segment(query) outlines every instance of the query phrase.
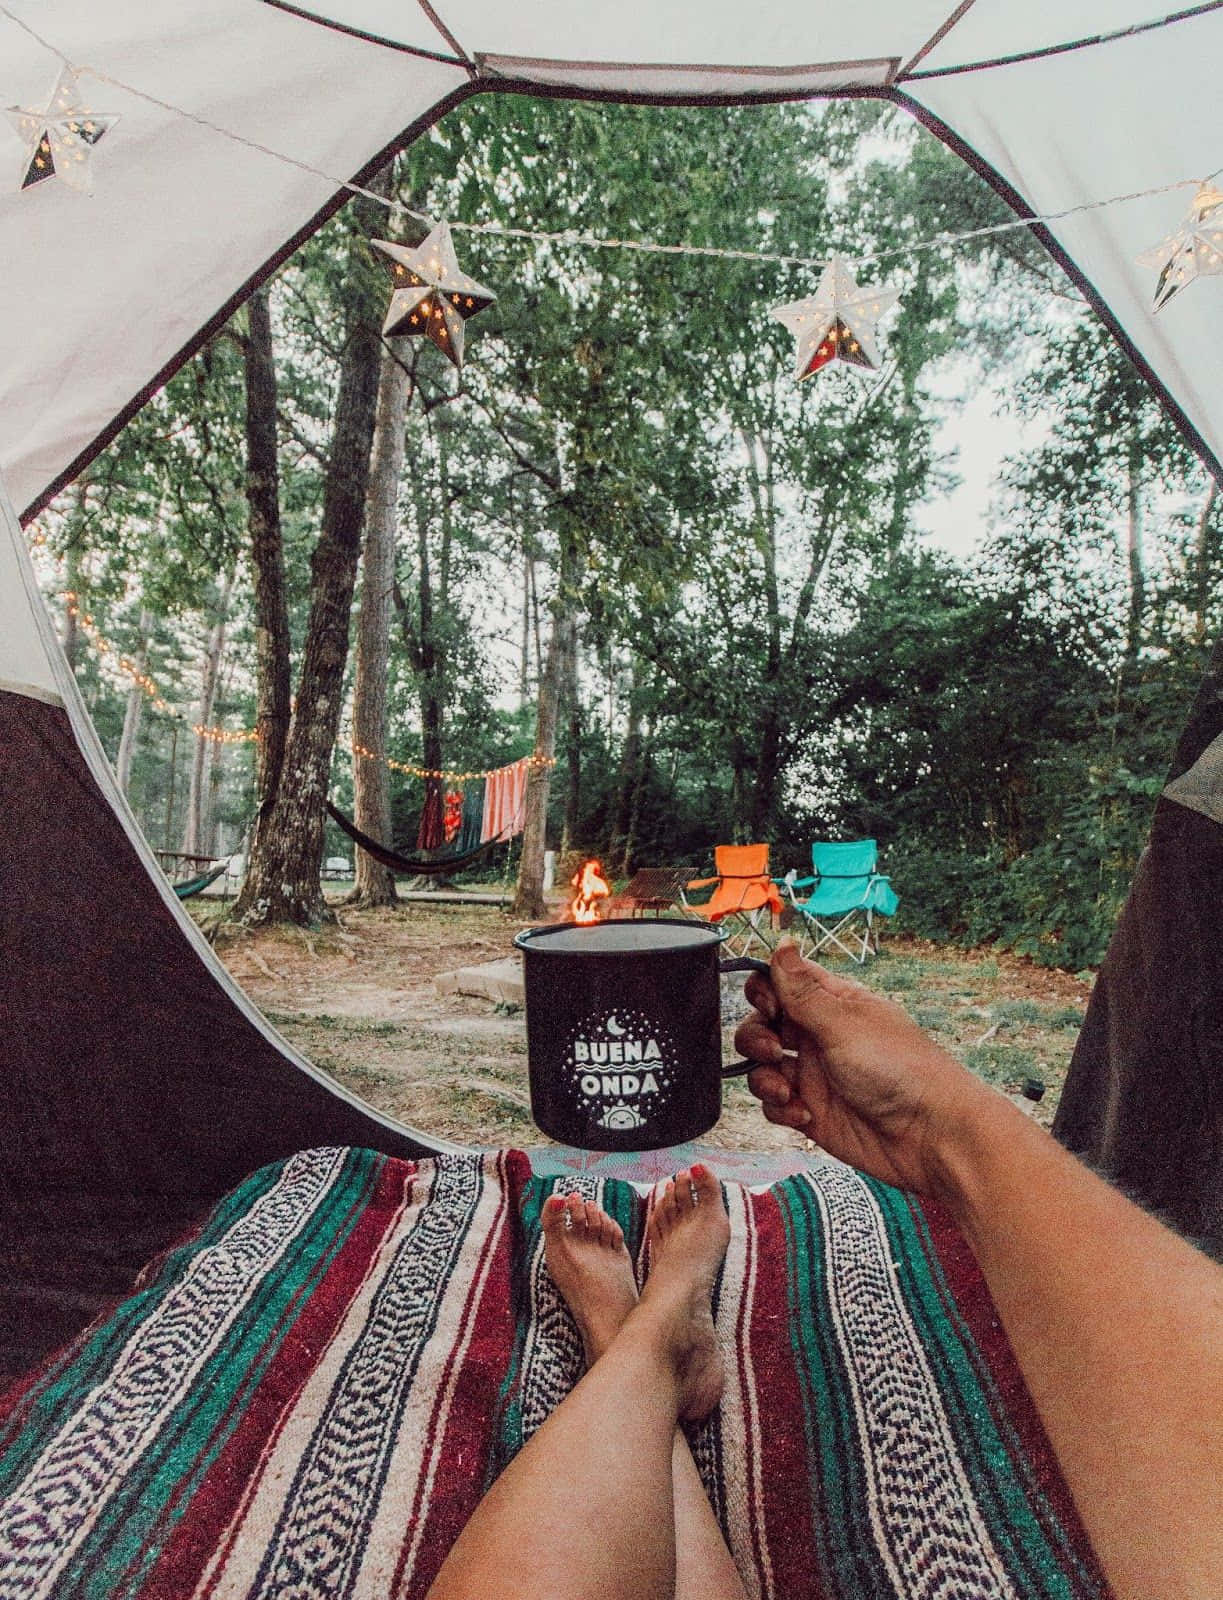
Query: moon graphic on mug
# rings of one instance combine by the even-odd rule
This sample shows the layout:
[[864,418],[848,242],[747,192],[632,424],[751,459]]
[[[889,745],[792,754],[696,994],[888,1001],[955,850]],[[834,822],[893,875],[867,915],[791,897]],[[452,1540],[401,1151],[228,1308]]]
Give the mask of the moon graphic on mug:
[[615,1014],[611,1014],[607,1018],[604,1025],[608,1034],[614,1037],[618,1037],[623,1036],[626,1031],[619,1023]]

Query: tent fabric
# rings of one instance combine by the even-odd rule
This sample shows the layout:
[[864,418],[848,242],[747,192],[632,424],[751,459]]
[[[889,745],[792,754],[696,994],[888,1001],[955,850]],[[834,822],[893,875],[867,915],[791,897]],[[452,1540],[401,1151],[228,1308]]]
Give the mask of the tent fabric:
[[1174,777],[1156,807],[1151,835],[1093,992],[1055,1119],[1054,1132],[1061,1141],[1223,1259],[1223,1036],[1218,1023],[1223,1005],[1223,945],[1219,925],[1223,894],[1223,721],[1223,647],[1219,645],[1174,760]]
[[[7,103],[41,106],[66,58],[103,76],[82,78],[88,105],[123,118],[92,156],[97,192],[87,199],[52,181],[0,199],[0,252],[6,262],[6,309],[0,317],[0,468],[19,507],[33,508],[87,457],[115,422],[344,194],[340,187],[467,94],[508,89],[702,101],[865,91],[890,97],[927,119],[991,174],[1018,208],[1047,213],[1155,185],[1202,177],[1218,166],[1216,62],[1223,56],[1223,9],[1201,10],[1174,24],[1051,54],[1090,33],[1151,20],[1132,0],[964,8],[943,0],[873,0],[848,10],[827,0],[771,0],[754,10],[750,30],[733,3],[623,7],[550,4],[506,9],[487,0],[455,0],[429,7],[360,0],[311,8],[221,0],[204,8],[184,0],[52,0],[35,14],[46,47],[0,12]],[[1188,190],[1090,211],[1050,225],[1048,241],[1063,250],[1176,407],[1189,434],[1216,464],[1223,449],[1223,370],[1213,356],[1218,297],[1199,284],[1152,316],[1150,274],[1133,257],[1175,227],[1188,204]],[[1007,65],[990,64],[1015,51],[1037,51]]]
[[[113,1600],[186,1595],[421,1598],[488,1485],[579,1379],[582,1342],[544,1266],[540,1214],[550,1192],[575,1190],[603,1205],[639,1246],[647,1202],[624,1182],[535,1178],[522,1152],[495,1152],[414,1164],[358,1150],[321,1147],[255,1173],[143,1279],[137,1293],[10,1397],[0,1428],[0,1544],[8,1553],[0,1591],[29,1600],[72,1594]],[[728,1381],[718,1411],[692,1433],[693,1455],[749,1595],[794,1600],[1103,1600],[1107,1593],[981,1278],[962,1239],[938,1211],[830,1162],[762,1193],[726,1186],[732,1237],[715,1304]],[[581,1485],[583,1493],[615,1495],[615,1483]]]
[[[979,168],[1020,213],[1059,211],[1110,195],[1204,176],[1218,166],[1217,63],[1223,56],[1223,4],[1197,8],[1175,23],[1093,43],[1091,33],[1151,21],[1132,0],[1049,0],[1020,8],[937,0],[765,0],[746,22],[731,0],[611,8],[568,0],[507,9],[488,0],[333,0],[330,15],[260,1],[2,0],[0,50],[5,105],[43,106],[66,60],[80,69],[85,106],[121,118],[94,151],[92,197],[50,180],[18,192],[22,149],[6,121],[13,187],[0,196],[5,295],[0,315],[0,923],[4,1237],[0,1241],[0,1320],[9,1367],[34,1359],[129,1284],[139,1265],[255,1166],[311,1144],[349,1142],[403,1155],[447,1147],[363,1108],[280,1040],[224,973],[165,883],[115,785],[40,600],[9,494],[28,515],[80,470],[154,390],[345,197],[344,179],[362,179],[464,97],[481,92],[556,93],[692,103],[751,102],[823,92],[882,96],[916,114]],[[1219,1133],[1217,1044],[1200,1019],[1219,1003],[1217,823],[1170,798],[1160,805],[1151,857],[1094,1003],[1064,1126],[1095,1149],[1102,1096],[1135,1095],[1107,1112],[1132,1148],[1159,1064],[1155,1052],[1176,1037],[1187,1082],[1213,1073],[1194,1122],[1185,1176],[1200,1184],[1191,1205],[1219,1213],[1217,1170],[1201,1152]],[[1189,195],[1184,190],[1053,220],[1041,233],[1107,318],[1215,472],[1223,444],[1223,365],[1217,361],[1218,280],[1193,285],[1153,317],[1150,275],[1132,257],[1178,224]],[[1171,938],[1153,952],[1146,931],[1178,902],[1198,942],[1186,974]],[[1184,994],[1177,1033],[1159,1031],[1164,995]],[[1186,772],[1223,728],[1216,718],[1177,772]]]

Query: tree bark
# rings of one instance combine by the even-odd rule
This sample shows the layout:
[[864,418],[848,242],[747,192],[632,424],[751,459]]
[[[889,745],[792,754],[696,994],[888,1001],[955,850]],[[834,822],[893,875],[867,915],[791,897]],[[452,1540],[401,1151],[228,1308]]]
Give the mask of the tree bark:
[[582,729],[578,674],[577,630],[575,625],[567,629],[567,645],[563,668],[563,698],[566,711],[566,730],[565,749],[567,777],[561,848],[561,854],[565,855],[575,848],[580,822],[581,796],[581,741]]
[[517,884],[511,915],[522,920],[541,920],[547,914],[543,891],[544,858],[552,763],[555,753],[562,665],[568,649],[568,633],[576,627],[576,617],[569,597],[573,560],[570,541],[562,534],[558,592],[554,606],[546,660],[539,681],[535,748],[527,782],[523,842]]
[[1127,479],[1127,557],[1129,577],[1129,601],[1125,653],[1126,664],[1132,668],[1137,662],[1141,648],[1146,604],[1146,579],[1141,487],[1142,447],[1140,439],[1136,433],[1131,437]]
[[1200,648],[1206,644],[1210,593],[1210,538],[1212,517],[1218,494],[1218,481],[1211,476],[1206,496],[1198,519],[1193,557],[1194,625],[1194,643]]
[[634,656],[629,694],[628,722],[618,770],[615,805],[607,849],[609,873],[614,876],[624,876],[630,869],[631,840],[634,803],[639,785],[641,758],[641,693],[644,667],[640,656]]
[[277,440],[277,387],[268,291],[260,288],[248,300],[248,330],[244,348],[246,399],[245,429],[247,458],[246,489],[254,595],[256,654],[256,819],[251,838],[251,856],[256,853],[260,834],[271,812],[281,774],[290,720],[290,645],[279,499]]
[[348,655],[351,607],[359,559],[374,426],[378,377],[380,302],[365,256],[365,241],[382,215],[377,203],[359,196],[353,203],[354,230],[343,293],[347,335],[342,353],[333,432],[325,480],[321,532],[311,560],[310,604],[297,696],[275,799],[265,825],[258,832],[247,876],[233,915],[250,924],[287,920],[307,926],[327,915],[321,884],[327,780],[339,723],[343,676]]
[[[361,598],[357,628],[357,646],[353,714],[353,737],[356,748],[376,752],[377,759],[353,754],[355,818],[358,828],[373,838],[389,844],[391,832],[389,771],[386,766],[388,653],[395,571],[398,490],[403,467],[408,378],[389,343],[382,349],[364,545]],[[353,901],[365,905],[387,905],[397,902],[394,874],[358,847]]]
[[232,572],[225,577],[218,601],[217,612],[201,664],[201,687],[197,715],[186,819],[182,849],[184,854],[202,854],[210,827],[205,811],[209,759],[215,746],[210,734],[216,705],[221,659],[224,648],[228,609],[233,576]]
[[[115,764],[116,781],[121,792],[128,796],[132,760],[142,718],[145,694],[141,685],[134,681],[127,695],[123,727]],[[145,675],[147,663],[147,640],[152,618],[148,612],[142,608],[139,621],[139,640],[133,664],[140,677]]]

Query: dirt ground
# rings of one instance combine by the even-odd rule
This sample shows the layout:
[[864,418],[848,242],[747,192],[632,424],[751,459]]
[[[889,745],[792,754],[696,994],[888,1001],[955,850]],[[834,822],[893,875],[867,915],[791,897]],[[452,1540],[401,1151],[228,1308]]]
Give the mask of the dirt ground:
[[[315,1063],[384,1113],[439,1136],[468,1144],[536,1146],[551,1143],[530,1120],[524,1013],[477,998],[438,994],[433,981],[439,973],[510,957],[517,925],[499,906],[409,903],[385,911],[354,911],[337,905],[338,923],[310,933],[293,929],[252,933],[222,922],[215,935],[216,951],[237,980],[278,1029]],[[1035,1115],[1050,1123],[1090,988],[1086,979],[1039,968],[1017,957],[955,950],[893,937],[860,977],[903,1002],[927,1029],[972,1069],[1000,1087],[1016,1090],[1025,1078],[1040,1078],[1048,1087]],[[701,1142],[728,1149],[764,1151],[811,1148],[799,1134],[766,1124],[742,1081],[725,1086],[722,1118]],[[222,908],[196,901],[202,925],[215,923]],[[732,1025],[726,1032],[727,1057],[731,1054]]]

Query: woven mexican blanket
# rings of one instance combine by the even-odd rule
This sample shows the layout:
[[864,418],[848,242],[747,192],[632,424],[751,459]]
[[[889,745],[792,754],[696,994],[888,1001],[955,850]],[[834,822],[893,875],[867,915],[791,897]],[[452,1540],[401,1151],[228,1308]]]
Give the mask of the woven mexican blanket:
[[[313,1149],[257,1173],[222,1201],[194,1235],[148,1267],[132,1296],[5,1397],[0,1424],[0,1597],[179,1597],[408,1600],[423,1595],[486,1487],[581,1376],[581,1342],[544,1265],[539,1210],[552,1187],[583,1191],[618,1218],[636,1248],[649,1202],[624,1182],[570,1176],[541,1181],[517,1151],[409,1163],[356,1149]],[[959,1235],[934,1211],[832,1163],[759,1192],[726,1187],[733,1237],[717,1291],[716,1320],[729,1381],[719,1410],[692,1435],[694,1457],[750,1594],[784,1599],[1072,1600],[1106,1593],[981,1280]]]

